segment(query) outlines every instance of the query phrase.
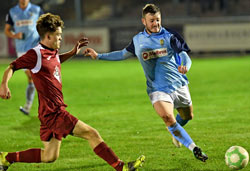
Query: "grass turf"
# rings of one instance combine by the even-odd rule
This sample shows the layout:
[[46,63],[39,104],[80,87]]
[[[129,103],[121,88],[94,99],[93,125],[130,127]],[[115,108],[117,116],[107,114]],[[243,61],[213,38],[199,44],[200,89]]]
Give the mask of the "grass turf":
[[[164,124],[154,111],[146,94],[146,81],[141,66],[137,60],[129,60],[118,62],[79,60],[71,60],[62,64],[63,91],[65,102],[68,106],[68,111],[83,121],[97,129],[106,142],[122,160],[127,161],[133,160],[143,153],[146,157],[146,161],[142,171],[180,171],[184,170],[191,171],[229,170],[225,164],[224,157],[225,152],[231,145],[241,145],[250,152],[249,140],[250,136],[250,99],[250,66],[250,57],[236,57],[234,58],[193,59],[192,67],[188,75],[190,83],[189,85],[193,101],[195,118],[184,127],[195,142],[210,157],[206,164],[196,160],[191,152],[185,147],[178,149],[172,145],[171,136],[166,132]],[[24,116],[18,110],[19,106],[24,104],[25,99],[26,79],[23,71],[16,71],[9,84],[13,97],[9,100],[0,100],[0,151],[18,151],[33,147],[42,147],[39,136],[39,121],[37,117],[37,95],[30,116]],[[107,164],[94,154],[86,141],[69,135],[62,143],[59,159],[55,163],[45,164],[33,164],[15,163],[10,167],[10,171],[22,170],[33,171],[59,171],[63,170],[78,171],[96,171],[113,170]],[[0,70],[1,76],[8,64],[0,64]],[[249,165],[245,170],[250,169]]]

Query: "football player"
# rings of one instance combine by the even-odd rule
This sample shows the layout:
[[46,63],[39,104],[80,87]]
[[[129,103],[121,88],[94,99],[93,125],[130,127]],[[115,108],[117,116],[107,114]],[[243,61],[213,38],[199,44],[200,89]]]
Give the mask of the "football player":
[[0,152],[0,170],[7,170],[10,165],[17,162],[34,163],[38,163],[42,162],[46,163],[53,162],[59,157],[59,154],[62,138],[70,134],[71,135],[87,140],[90,146],[97,155],[104,160],[117,171],[135,171],[141,166],[145,159],[145,156],[141,156],[136,160],[131,162],[125,163],[117,157],[110,147],[109,148],[98,132],[98,131],[72,115],[66,110],[67,105],[64,103],[62,91],[61,70],[61,64],[79,52],[80,48],[88,44],[88,40],[85,38],[79,40],[71,51],[61,54],[57,53],[62,39],[62,30],[64,23],[58,15],[48,13],[40,16],[36,26],[41,39],[40,43],[35,47],[31,49],[26,53],[11,63],[4,73],[3,79],[0,88],[0,97],[4,99],[8,99],[12,96],[8,87],[8,83],[14,72],[20,69],[29,69],[31,72],[31,76],[38,93],[39,105],[38,117],[41,123],[40,126],[40,138],[44,145],[44,149],[38,148],[32,148],[27,150],[15,152]]
[[[167,129],[172,135],[174,144],[179,148],[182,144],[192,151],[196,158],[204,162],[208,159],[207,155],[197,146],[188,134],[183,127],[187,122],[193,118],[193,111],[192,102],[188,86],[188,80],[185,74],[188,72],[191,66],[191,61],[187,53],[190,49],[180,35],[175,31],[161,27],[161,13],[159,7],[153,4],[146,4],[142,11],[142,22],[145,27],[144,31],[139,33],[133,37],[133,39],[129,45],[122,50],[103,54],[97,53],[93,48],[88,48],[84,50],[85,55],[90,56],[94,59],[107,60],[115,61],[116,60],[123,60],[135,55],[140,62],[143,68],[147,81],[147,93],[156,112],[162,119],[167,127]],[[179,112],[175,119],[174,114],[174,107]]]
[[[36,22],[40,15],[43,14],[43,10],[40,7],[29,2],[31,0],[19,0],[19,3],[15,6],[10,9],[9,12],[6,17],[6,22],[4,31],[5,31],[6,36],[10,38],[15,39],[15,45],[17,56],[18,57],[22,56],[24,54],[30,49],[34,47],[38,44],[39,40],[39,36],[36,30]],[[31,75],[29,70],[25,70],[25,74],[27,75],[28,81],[28,85],[26,89],[26,102],[24,106],[20,106],[20,111],[27,115],[29,114],[33,101],[35,93],[35,88],[32,80]]]

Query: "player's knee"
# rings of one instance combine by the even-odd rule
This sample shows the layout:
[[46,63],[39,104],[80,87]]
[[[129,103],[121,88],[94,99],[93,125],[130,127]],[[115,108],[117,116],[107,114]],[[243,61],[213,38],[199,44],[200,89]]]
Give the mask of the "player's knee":
[[49,159],[44,162],[46,163],[51,163],[55,162],[57,158],[49,158]]
[[176,121],[173,115],[167,114],[163,114],[165,115],[161,115],[161,117],[163,120],[167,125],[171,125],[175,123]]
[[192,120],[194,116],[193,112],[192,114],[191,112],[190,118],[187,120]]
[[92,138],[96,138],[100,137],[99,133],[96,129],[92,128],[89,130],[89,138],[91,139]]
[[183,120],[192,120],[194,116],[192,112],[191,114],[184,116]]
[[85,139],[88,140],[95,138],[99,138],[100,136],[97,130],[88,125],[84,124],[78,124],[81,125],[77,127],[75,131],[73,131],[73,133],[74,135]]
[[46,163],[52,163],[56,161],[58,159],[59,155],[60,154],[52,154],[54,155],[47,156],[44,161]]

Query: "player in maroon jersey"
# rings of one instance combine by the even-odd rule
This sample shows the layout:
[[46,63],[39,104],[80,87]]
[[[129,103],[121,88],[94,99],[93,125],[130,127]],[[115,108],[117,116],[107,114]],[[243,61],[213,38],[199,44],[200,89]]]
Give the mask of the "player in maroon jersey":
[[67,106],[63,100],[61,77],[61,63],[65,61],[79,52],[80,48],[88,44],[87,38],[83,38],[78,41],[73,49],[67,53],[59,54],[58,50],[60,47],[63,22],[59,16],[48,13],[40,16],[36,26],[41,40],[39,45],[30,50],[25,54],[11,63],[4,73],[0,89],[0,97],[4,99],[8,99],[12,96],[8,87],[8,82],[15,71],[23,68],[28,69],[31,71],[32,78],[38,93],[39,105],[39,119],[41,123],[40,130],[40,137],[45,149],[32,148],[24,151],[14,152],[0,152],[0,170],[7,170],[10,165],[15,162],[36,163],[44,162],[45,163],[54,162],[59,156],[60,147],[62,138],[70,134],[87,140],[90,146],[98,156],[104,160],[116,170],[119,171],[126,171],[135,170],[142,165],[145,159],[144,156],[139,157],[136,161],[125,163],[119,159],[111,149],[106,144],[98,132],[98,131],[85,123],[79,120],[65,110]]

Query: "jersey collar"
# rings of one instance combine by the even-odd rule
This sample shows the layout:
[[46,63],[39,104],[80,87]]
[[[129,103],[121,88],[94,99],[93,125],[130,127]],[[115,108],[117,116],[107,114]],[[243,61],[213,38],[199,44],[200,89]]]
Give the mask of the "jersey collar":
[[54,49],[50,48],[46,46],[41,43],[39,44],[45,49],[52,51],[57,51]]

